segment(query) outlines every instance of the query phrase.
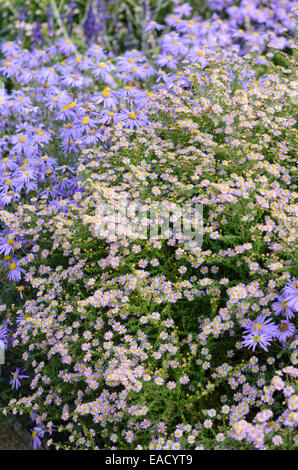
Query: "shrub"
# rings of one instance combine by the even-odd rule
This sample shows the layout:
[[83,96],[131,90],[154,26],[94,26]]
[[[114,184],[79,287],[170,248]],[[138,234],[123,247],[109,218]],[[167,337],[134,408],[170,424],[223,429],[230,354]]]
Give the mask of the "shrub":
[[[195,449],[238,448],[244,439],[246,448],[291,448],[295,442],[293,429],[297,423],[296,368],[289,366],[293,336],[278,340],[283,329],[280,325],[294,316],[295,303],[287,316],[284,308],[274,309],[283,288],[295,287],[295,249],[297,242],[295,211],[294,154],[295,124],[290,76],[270,68],[262,75],[251,57],[226,59],[220,53],[207,67],[190,66],[169,87],[159,87],[150,98],[147,126],[129,128],[120,123],[104,130],[102,146],[83,150],[78,167],[79,189],[71,198],[49,205],[44,197],[19,204],[14,215],[2,209],[0,215],[7,227],[21,234],[26,252],[18,266],[26,271],[23,294],[25,302],[21,307],[8,306],[7,311],[12,313],[12,345],[21,357],[31,379],[22,378],[23,386],[5,408],[5,413],[31,414],[35,424],[33,438],[46,437],[48,444],[58,448],[101,449]],[[144,208],[154,203],[203,204],[203,244],[185,247],[185,238],[170,236],[167,240],[98,238],[98,211],[103,203],[115,205],[117,195],[124,196],[131,202],[136,201]],[[244,333],[252,340],[244,345]]]

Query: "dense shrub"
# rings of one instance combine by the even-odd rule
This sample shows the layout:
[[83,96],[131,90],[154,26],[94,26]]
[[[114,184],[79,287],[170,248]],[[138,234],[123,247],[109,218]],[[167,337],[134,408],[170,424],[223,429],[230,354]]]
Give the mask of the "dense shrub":
[[[270,65],[264,70],[250,56],[242,57],[217,51],[208,64],[189,65],[167,86],[159,86],[146,102],[146,126],[137,112],[132,127],[122,122],[103,128],[99,147],[82,150],[77,172],[78,189],[66,198],[50,203],[46,195],[18,203],[14,214],[3,209],[0,216],[12,236],[17,234],[23,239],[15,254],[24,282],[18,288],[25,300],[22,306],[10,305],[1,309],[10,314],[11,343],[31,379],[21,378],[22,387],[5,408],[5,413],[30,414],[34,422],[33,435],[36,446],[41,438],[57,448],[167,449],[268,448],[291,448],[296,444],[293,430],[297,424],[297,370],[291,364],[291,344],[295,336],[294,315],[298,309],[295,279],[297,238],[295,209],[295,127],[292,76]],[[136,201],[145,208],[153,203],[173,202],[179,204],[203,204],[203,245],[186,247],[183,237],[170,236],[167,240],[99,238],[97,212],[102,203],[116,204],[117,196],[124,196],[130,201]],[[7,273],[17,269],[9,255],[2,264]]]

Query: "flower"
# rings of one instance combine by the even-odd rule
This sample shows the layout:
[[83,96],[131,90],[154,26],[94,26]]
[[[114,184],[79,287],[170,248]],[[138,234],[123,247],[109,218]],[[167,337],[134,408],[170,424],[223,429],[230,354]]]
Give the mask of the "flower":
[[7,238],[5,237],[0,237],[0,253],[2,253],[5,255],[3,256],[9,255],[10,251],[14,251],[15,240],[14,240],[13,236],[7,236]]
[[272,304],[272,307],[276,315],[282,314],[286,316],[287,319],[293,318],[294,316],[294,314],[292,310],[289,305],[288,299],[285,296],[281,295],[278,298],[278,300]]
[[156,64],[162,67],[166,66],[167,67],[170,69],[175,70],[177,69],[177,65],[174,57],[169,54],[159,54],[157,60],[156,59]]
[[26,272],[25,271],[24,269],[19,267],[16,261],[17,260],[11,260],[10,264],[8,265],[8,269],[7,276],[9,280],[13,282],[17,282],[20,281],[22,273]]
[[250,349],[251,347],[253,351],[254,351],[258,343],[265,351],[268,351],[267,346],[270,345],[271,341],[272,341],[272,337],[267,335],[263,333],[255,332],[250,332],[246,334],[248,335],[244,335],[244,340],[242,343],[243,345],[248,347]]
[[33,442],[33,449],[35,450],[39,447],[41,447],[42,443],[41,438],[43,438],[44,434],[44,432],[41,427],[42,426],[36,426],[32,429],[31,430]]
[[294,335],[296,329],[294,324],[289,322],[288,320],[284,320],[279,324],[278,328],[277,339],[283,343],[290,337]]
[[25,371],[25,369],[17,368],[16,369],[14,372],[11,372],[12,378],[9,383],[12,387],[12,389],[16,388],[17,389],[19,388],[21,384],[20,380],[25,378],[29,378],[30,377],[21,373]]
[[[267,67],[259,66],[248,50],[258,51],[288,31],[286,42],[290,46],[293,28],[285,27],[291,0],[284,1],[282,9],[259,8],[256,1],[208,0],[208,5],[219,7],[218,15],[185,19],[192,9],[178,0],[165,21],[165,34],[141,34],[137,39],[146,47],[146,54],[133,49],[118,57],[111,51],[104,52],[103,45],[117,46],[117,38],[107,37],[113,25],[113,6],[107,10],[107,30],[98,12],[102,0],[93,0],[88,4],[85,31],[88,42],[98,37],[102,45],[90,45],[81,55],[71,41],[59,40],[42,50],[26,50],[13,43],[2,44],[1,74],[11,77],[9,91],[0,92],[0,210],[0,222],[4,296],[7,306],[0,305],[1,336],[30,364],[30,387],[24,387],[25,373],[19,368],[9,378],[15,396],[6,409],[14,414],[31,409],[33,448],[40,447],[44,431],[52,435],[49,442],[82,449],[104,447],[164,449],[199,447],[204,440],[208,449],[233,446],[229,439],[221,444],[234,425],[235,436],[258,448],[274,445],[268,432],[272,417],[285,435],[296,423],[297,398],[283,374],[298,375],[294,367],[277,370],[284,358],[269,358],[265,353],[274,338],[285,341],[293,328],[288,315],[294,315],[293,286],[287,270],[291,270],[296,233],[294,229],[293,150],[290,84],[292,65],[285,74],[271,64],[275,58],[266,54]],[[115,209],[115,199],[123,193],[147,210],[152,200],[205,205],[204,242],[201,248],[192,242],[187,249],[182,234],[136,242],[127,237],[113,236],[108,241],[95,237],[96,206],[105,201]],[[289,282],[282,294],[283,300],[271,307],[276,297],[276,286]],[[258,344],[259,362],[251,351],[239,350],[245,346],[253,351]],[[256,416],[252,424],[241,419],[245,416]],[[143,28],[148,24],[150,14],[144,15]],[[198,410],[195,401],[199,399],[204,406]],[[284,308],[282,301],[290,302],[291,308]],[[22,278],[24,286],[12,284]],[[292,63],[292,55],[281,61]],[[151,31],[159,29],[153,20]],[[117,22],[120,36],[123,26]]]
[[148,119],[144,113],[138,110],[134,111],[124,110],[119,114],[120,121],[123,121],[124,126],[130,128],[136,128],[145,127],[148,122]]
[[283,290],[283,294],[287,303],[289,309],[293,310],[294,312],[298,312],[298,280],[294,278],[292,282],[288,283]]
[[244,328],[249,332],[253,334],[255,333],[259,334],[263,334],[267,336],[268,337],[275,337],[277,334],[277,328],[276,324],[272,322],[269,318],[266,318],[266,315],[260,315],[253,321],[254,320],[249,320],[245,326]]
[[204,424],[204,426],[206,429],[210,429],[212,426],[213,425],[212,420],[208,419],[206,419],[203,424]]
[[4,344],[6,348],[8,344],[8,335],[7,320],[0,325],[0,339]]
[[281,436],[279,435],[275,435],[272,439],[273,444],[276,446],[278,446],[282,444],[283,442],[283,440]]

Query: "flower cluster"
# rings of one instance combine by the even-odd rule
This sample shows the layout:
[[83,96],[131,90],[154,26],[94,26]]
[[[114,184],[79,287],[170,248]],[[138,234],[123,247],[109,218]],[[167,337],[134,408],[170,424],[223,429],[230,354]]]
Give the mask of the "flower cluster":
[[[294,2],[273,0],[268,7],[261,2],[208,1],[213,11],[225,10],[225,20],[215,14],[208,20],[193,15],[191,5],[178,3],[162,25],[149,20],[146,32],[159,31],[158,47],[152,52],[129,50],[117,57],[92,42],[94,21],[90,11],[85,26],[88,44],[83,52],[70,40],[60,38],[46,48],[26,50],[18,42],[3,42],[0,71],[7,87],[0,89],[0,256],[1,281],[0,338],[12,357],[13,369],[5,371],[11,399],[1,404],[4,414],[29,416],[34,449],[43,443],[55,449],[165,449],[292,448],[296,443],[293,430],[297,424],[297,374],[292,357],[297,338],[295,319],[298,308],[295,140],[296,136],[294,70],[296,51],[292,47]],[[202,245],[189,241],[183,232],[173,230],[176,215],[170,215],[166,238],[149,236],[151,227],[161,225],[161,214],[147,217],[148,207],[166,207],[169,202],[178,207],[200,205],[203,211]],[[128,215],[135,228],[134,238],[104,231],[104,236],[98,237],[99,209],[106,203],[116,211],[121,198],[142,208],[143,218],[133,211]]]
[[260,315],[253,321],[249,319],[245,326],[246,332],[245,340],[243,344],[250,347],[254,350],[257,344],[267,351],[267,345],[276,337],[281,343],[285,343],[287,339],[291,338],[295,333],[296,329],[295,325],[288,320],[295,317],[295,314],[298,310],[298,284],[296,279],[294,277],[293,281],[288,283],[283,290],[283,295],[278,297],[278,300],[271,305],[275,315],[281,314],[283,318],[278,326],[266,315]]
[[[293,278],[297,238],[293,184],[294,166],[294,124],[289,75],[272,69],[260,75],[255,59],[215,49],[209,64],[189,63],[162,86],[157,85],[146,102],[144,116],[138,125],[131,125],[141,111],[119,110],[122,119],[101,127],[100,143],[92,148],[80,147],[75,176],[76,188],[53,199],[45,192],[19,200],[14,213],[4,208],[0,213],[5,229],[3,244],[3,266],[7,273],[20,272],[14,279],[23,282],[16,287],[24,298],[21,305],[3,305],[1,311],[13,313],[8,322],[12,347],[22,358],[26,376],[18,368],[10,382],[22,395],[6,404],[5,413],[33,414],[34,426],[32,433],[35,447],[42,440],[58,448],[99,449],[189,449],[238,447],[239,435],[255,448],[264,447],[263,423],[279,410],[270,393],[272,386],[278,387],[275,358],[282,349],[281,361],[289,361],[291,340],[295,335],[294,316],[297,309],[297,280]],[[116,205],[115,194],[125,194],[129,199],[145,206],[155,202],[202,204],[204,212],[203,245],[186,247],[184,235],[174,236],[170,229],[168,239],[124,239],[115,237],[97,238],[97,207],[103,202]],[[80,138],[98,127],[95,115],[75,98],[65,106],[66,122],[82,128]],[[294,445],[292,417],[286,409],[277,422],[281,424],[273,443],[288,432],[287,446]],[[120,99],[116,91],[106,88],[96,96],[102,113]],[[295,404],[295,385],[285,383],[289,411]],[[243,424],[246,416],[260,408],[255,425]],[[277,310],[281,292],[288,309]],[[274,324],[272,317],[283,315],[280,325]],[[296,369],[290,368],[283,371],[292,377]]]
[[[285,401],[287,409],[275,418],[271,409],[265,407],[256,414],[252,424],[243,419],[234,424],[230,434],[236,441],[245,441],[252,445],[257,449],[264,450],[268,449],[268,445],[273,449],[281,448],[287,449],[289,445],[289,434],[287,430],[297,428],[298,420],[298,396],[293,386],[298,376],[298,370],[292,366],[288,366],[276,372],[269,385],[264,387],[262,398],[264,405],[268,404],[272,405],[274,401],[273,395],[279,393]],[[297,446],[297,435],[294,442]]]

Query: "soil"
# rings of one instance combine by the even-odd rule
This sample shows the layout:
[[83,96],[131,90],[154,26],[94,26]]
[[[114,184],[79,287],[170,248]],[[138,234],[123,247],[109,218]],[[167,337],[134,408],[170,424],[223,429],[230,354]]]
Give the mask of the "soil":
[[5,420],[1,416],[0,423],[0,451],[5,450],[32,450],[32,445],[30,441],[30,434],[26,432],[18,422],[13,422]]

